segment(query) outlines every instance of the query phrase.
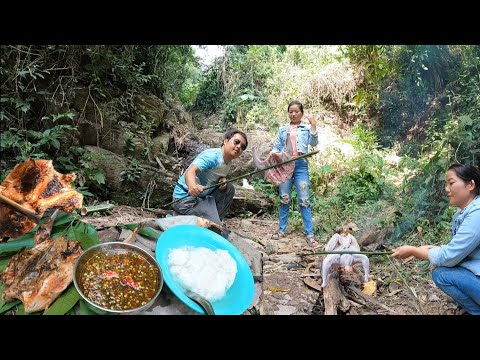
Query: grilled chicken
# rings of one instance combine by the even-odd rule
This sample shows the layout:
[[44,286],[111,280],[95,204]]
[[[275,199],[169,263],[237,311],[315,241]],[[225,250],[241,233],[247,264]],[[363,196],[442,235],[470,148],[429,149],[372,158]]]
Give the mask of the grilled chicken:
[[[54,170],[53,165],[51,160],[39,160],[29,159],[24,162],[16,165],[0,186],[0,194],[1,194],[26,208],[35,211],[38,215],[43,215],[46,210],[50,208],[57,208],[67,212],[71,212],[77,208],[81,208],[83,199],[83,195],[74,190],[71,184],[76,178],[76,174],[62,174]],[[31,230],[36,224],[27,217],[14,209],[9,205],[0,202],[0,239],[6,237],[15,238]]]
[[79,242],[69,240],[65,237],[49,239],[54,221],[60,210],[56,210],[50,219],[39,228],[34,237],[35,246],[31,249],[21,251],[12,257],[6,268],[2,273],[0,279],[7,287],[2,294],[3,300],[8,301],[19,299],[23,302],[26,314],[46,309],[68,286],[73,281],[73,270],[75,262],[82,252]]

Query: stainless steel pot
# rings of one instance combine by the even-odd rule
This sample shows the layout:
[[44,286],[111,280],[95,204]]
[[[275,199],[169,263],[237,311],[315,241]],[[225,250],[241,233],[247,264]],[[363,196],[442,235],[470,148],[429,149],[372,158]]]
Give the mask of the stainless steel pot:
[[[77,258],[74,268],[74,285],[81,296],[86,302],[90,309],[91,309],[98,314],[126,314],[130,315],[134,314],[138,314],[148,309],[154,302],[162,290],[163,284],[163,275],[160,267],[154,258],[144,250],[137,246],[128,243],[120,242],[109,242],[93,246],[88,249]],[[106,308],[94,303],[86,297],[82,289],[81,282],[81,277],[85,265],[94,255],[105,253],[105,254],[114,252],[132,252],[141,256],[156,268],[158,276],[157,280],[157,288],[153,297],[148,303],[139,307],[127,310],[114,310]]]

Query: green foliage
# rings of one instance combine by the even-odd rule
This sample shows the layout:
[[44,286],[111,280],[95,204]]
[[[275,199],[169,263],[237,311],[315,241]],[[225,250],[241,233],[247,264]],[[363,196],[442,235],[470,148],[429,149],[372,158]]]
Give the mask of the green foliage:
[[81,186],[85,185],[88,182],[92,182],[101,185],[105,184],[106,174],[104,170],[96,166],[95,159],[104,159],[105,155],[98,153],[84,153],[79,160],[81,176],[82,180],[79,181]]
[[222,86],[218,78],[218,73],[220,68],[214,64],[214,65],[205,70],[203,74],[203,79],[198,86],[198,94],[196,98],[196,107],[204,111],[205,115],[210,115],[216,112],[221,108],[223,101]]
[[[150,227],[145,227],[141,229],[140,229],[138,233],[139,234],[146,237],[156,240],[158,239],[161,233],[158,232],[154,230]],[[136,223],[132,223],[134,224],[124,224],[123,227],[125,227],[125,228],[133,231],[139,225]]]
[[140,163],[134,158],[129,157],[128,160],[128,164],[125,170],[124,170],[120,173],[122,181],[128,183],[137,183],[140,177],[140,176],[144,170]]
[[40,159],[48,158],[47,153],[53,150],[59,150],[61,142],[64,138],[65,134],[67,130],[74,130],[74,127],[67,125],[56,125],[41,132],[27,129],[10,128],[9,130],[3,131],[0,135],[0,151],[6,153],[10,153],[14,156],[15,162],[20,162],[29,158]]
[[255,178],[251,180],[251,185],[253,186],[255,190],[264,194],[271,200],[275,202],[276,201],[278,201],[278,194],[277,187],[269,181],[262,178]]
[[387,46],[381,45],[349,45],[341,48],[343,54],[360,68],[364,70],[364,75],[363,86],[357,88],[357,90],[352,100],[361,115],[365,116],[374,112],[378,105],[379,99],[379,91],[384,80],[389,76],[393,76],[395,72],[395,68],[392,63],[385,54]]

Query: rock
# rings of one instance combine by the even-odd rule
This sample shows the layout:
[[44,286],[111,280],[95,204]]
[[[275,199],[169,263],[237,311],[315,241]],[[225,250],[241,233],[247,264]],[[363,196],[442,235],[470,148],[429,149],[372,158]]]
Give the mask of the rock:
[[158,171],[158,169],[147,165],[142,165],[143,169],[138,180],[134,183],[127,183],[123,181],[121,173],[127,169],[129,163],[127,159],[112,152],[95,146],[84,146],[88,153],[95,154],[90,161],[91,165],[103,171],[105,175],[105,188],[109,190],[112,201],[121,204],[132,206],[142,206],[142,200],[138,193],[145,193],[150,182],[154,181],[156,185],[155,190],[151,194],[149,201],[150,207],[155,207],[170,202],[177,175],[168,171]]
[[248,243],[244,239],[234,232],[232,231],[229,236],[228,240],[240,251],[245,258],[252,271],[253,276],[256,281],[263,281],[263,272],[262,257],[261,253]]
[[293,253],[289,254],[274,255],[270,256],[271,260],[275,262],[279,262],[280,261],[287,264],[290,263],[299,263],[302,261],[301,257]]
[[101,243],[108,242],[118,241],[121,232],[114,227],[110,227],[110,228],[98,231],[99,240]]
[[283,305],[278,305],[278,310],[273,313],[276,315],[290,315],[296,312],[297,312],[297,308],[293,306]]

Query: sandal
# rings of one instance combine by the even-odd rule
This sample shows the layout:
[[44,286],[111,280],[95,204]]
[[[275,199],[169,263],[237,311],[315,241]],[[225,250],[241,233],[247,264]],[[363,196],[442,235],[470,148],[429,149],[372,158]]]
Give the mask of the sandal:
[[466,310],[459,306],[456,306],[458,307],[452,310],[447,311],[447,315],[469,315],[466,311]]
[[315,235],[307,235],[306,237],[306,241],[309,246],[313,247],[317,247],[319,245],[318,240],[317,242],[314,236]]
[[281,238],[285,238],[286,236],[286,234],[279,232],[275,232],[277,233],[272,234],[271,239],[278,240]]

